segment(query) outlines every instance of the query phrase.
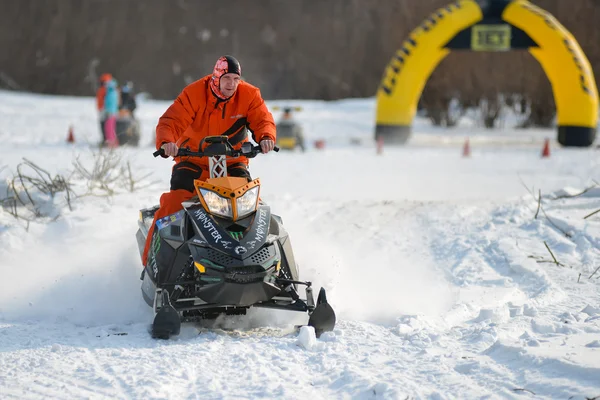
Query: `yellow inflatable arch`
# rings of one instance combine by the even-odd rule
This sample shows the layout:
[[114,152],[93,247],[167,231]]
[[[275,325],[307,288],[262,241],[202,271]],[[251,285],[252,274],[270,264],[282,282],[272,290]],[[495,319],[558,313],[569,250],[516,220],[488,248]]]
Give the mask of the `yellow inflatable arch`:
[[598,92],[590,63],[573,36],[549,13],[525,0],[459,0],[435,12],[411,33],[387,66],[377,93],[376,139],[382,138],[386,143],[404,144],[410,136],[411,126],[424,85],[432,72],[442,59],[452,50],[493,51],[506,51],[516,49],[527,49],[540,63],[551,84],[557,109],[558,141],[565,146],[590,146],[595,140],[598,117]]

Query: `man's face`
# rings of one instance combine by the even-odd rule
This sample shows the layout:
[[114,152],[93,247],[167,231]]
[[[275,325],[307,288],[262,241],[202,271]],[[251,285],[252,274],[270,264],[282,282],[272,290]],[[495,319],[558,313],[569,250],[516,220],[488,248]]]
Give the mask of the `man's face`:
[[228,73],[220,77],[220,90],[222,94],[226,97],[231,97],[236,91],[240,81],[240,76],[232,73]]

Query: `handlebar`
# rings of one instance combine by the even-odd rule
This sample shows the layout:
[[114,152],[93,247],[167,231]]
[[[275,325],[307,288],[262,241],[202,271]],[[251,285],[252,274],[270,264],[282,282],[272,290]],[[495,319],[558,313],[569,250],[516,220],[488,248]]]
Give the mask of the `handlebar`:
[[[236,150],[231,148],[227,148],[222,151],[213,151],[195,152],[190,150],[186,148],[179,148],[176,157],[182,156],[193,157],[201,157],[222,156],[235,157],[244,156],[248,158],[253,158],[260,154],[264,153],[259,145],[255,146],[253,144],[251,148]],[[164,151],[165,150],[161,148],[153,153],[154,158],[165,155]],[[273,151],[277,152],[280,150],[278,146],[275,146]]]

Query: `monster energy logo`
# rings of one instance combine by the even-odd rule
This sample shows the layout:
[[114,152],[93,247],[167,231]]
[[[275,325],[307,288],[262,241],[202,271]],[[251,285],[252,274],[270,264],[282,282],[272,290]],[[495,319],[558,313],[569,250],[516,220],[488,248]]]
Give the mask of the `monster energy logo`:
[[158,275],[158,269],[156,260],[156,256],[161,247],[161,243],[159,234],[155,231],[152,239],[150,251],[150,257],[149,264],[152,269],[155,279]]
[[152,246],[152,252],[155,254],[157,254],[161,246],[161,244],[159,234],[155,233],[153,237],[152,243],[151,248]]
[[243,237],[243,233],[241,232],[230,231],[229,233],[233,239],[237,240],[238,241],[242,239]]
[[264,209],[260,209],[259,212],[255,238],[258,240],[262,240],[264,237],[266,233],[267,221],[266,222],[267,211]]

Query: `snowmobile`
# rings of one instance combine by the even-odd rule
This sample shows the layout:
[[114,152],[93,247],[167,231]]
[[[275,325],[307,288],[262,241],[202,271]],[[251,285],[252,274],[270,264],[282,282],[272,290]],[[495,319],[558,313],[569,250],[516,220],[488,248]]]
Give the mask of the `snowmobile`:
[[[308,325],[314,327],[317,336],[334,329],[336,318],[334,311],[327,301],[325,288],[321,288],[315,303],[311,282],[299,280],[299,269],[293,254],[290,239],[279,216],[271,213],[270,207],[259,198],[260,180],[227,176],[226,158],[244,156],[252,158],[262,153],[260,147],[246,141],[239,150],[234,150],[226,136],[209,136],[200,143],[201,153],[180,147],[178,157],[209,157],[210,178],[205,181],[195,180],[196,196],[182,204],[183,210],[156,221],[147,263],[142,273],[142,296],[155,313],[151,333],[154,338],[166,339],[180,332],[181,322],[215,318],[221,315],[245,315],[250,306],[309,313]],[[158,207],[140,210],[137,235],[138,246],[142,255],[149,228]],[[299,287],[304,287],[305,299],[300,296]],[[160,149],[153,156],[165,155]]]
[[285,150],[293,150],[298,146],[302,152],[306,151],[304,138],[301,125],[296,121],[285,120],[277,123],[276,127],[277,135],[277,142],[278,146]]
[[[283,107],[283,114],[281,120],[276,124],[277,138],[277,144],[281,149],[288,150],[293,150],[298,146],[303,153],[306,149],[302,125],[297,121],[292,118],[292,110],[297,111],[301,111],[302,107]],[[274,110],[279,110],[282,108],[276,106],[271,109]]]
[[[118,144],[121,146],[126,145],[136,147],[139,145],[140,135],[140,122],[130,114],[122,113],[116,119],[116,133]],[[100,148],[106,146],[106,139],[105,127],[106,119],[100,121],[100,126],[102,138],[99,144]]]
[[121,115],[117,118],[116,125],[116,133],[119,145],[127,145],[136,147],[139,145],[140,135],[140,126],[139,121],[130,115]]

